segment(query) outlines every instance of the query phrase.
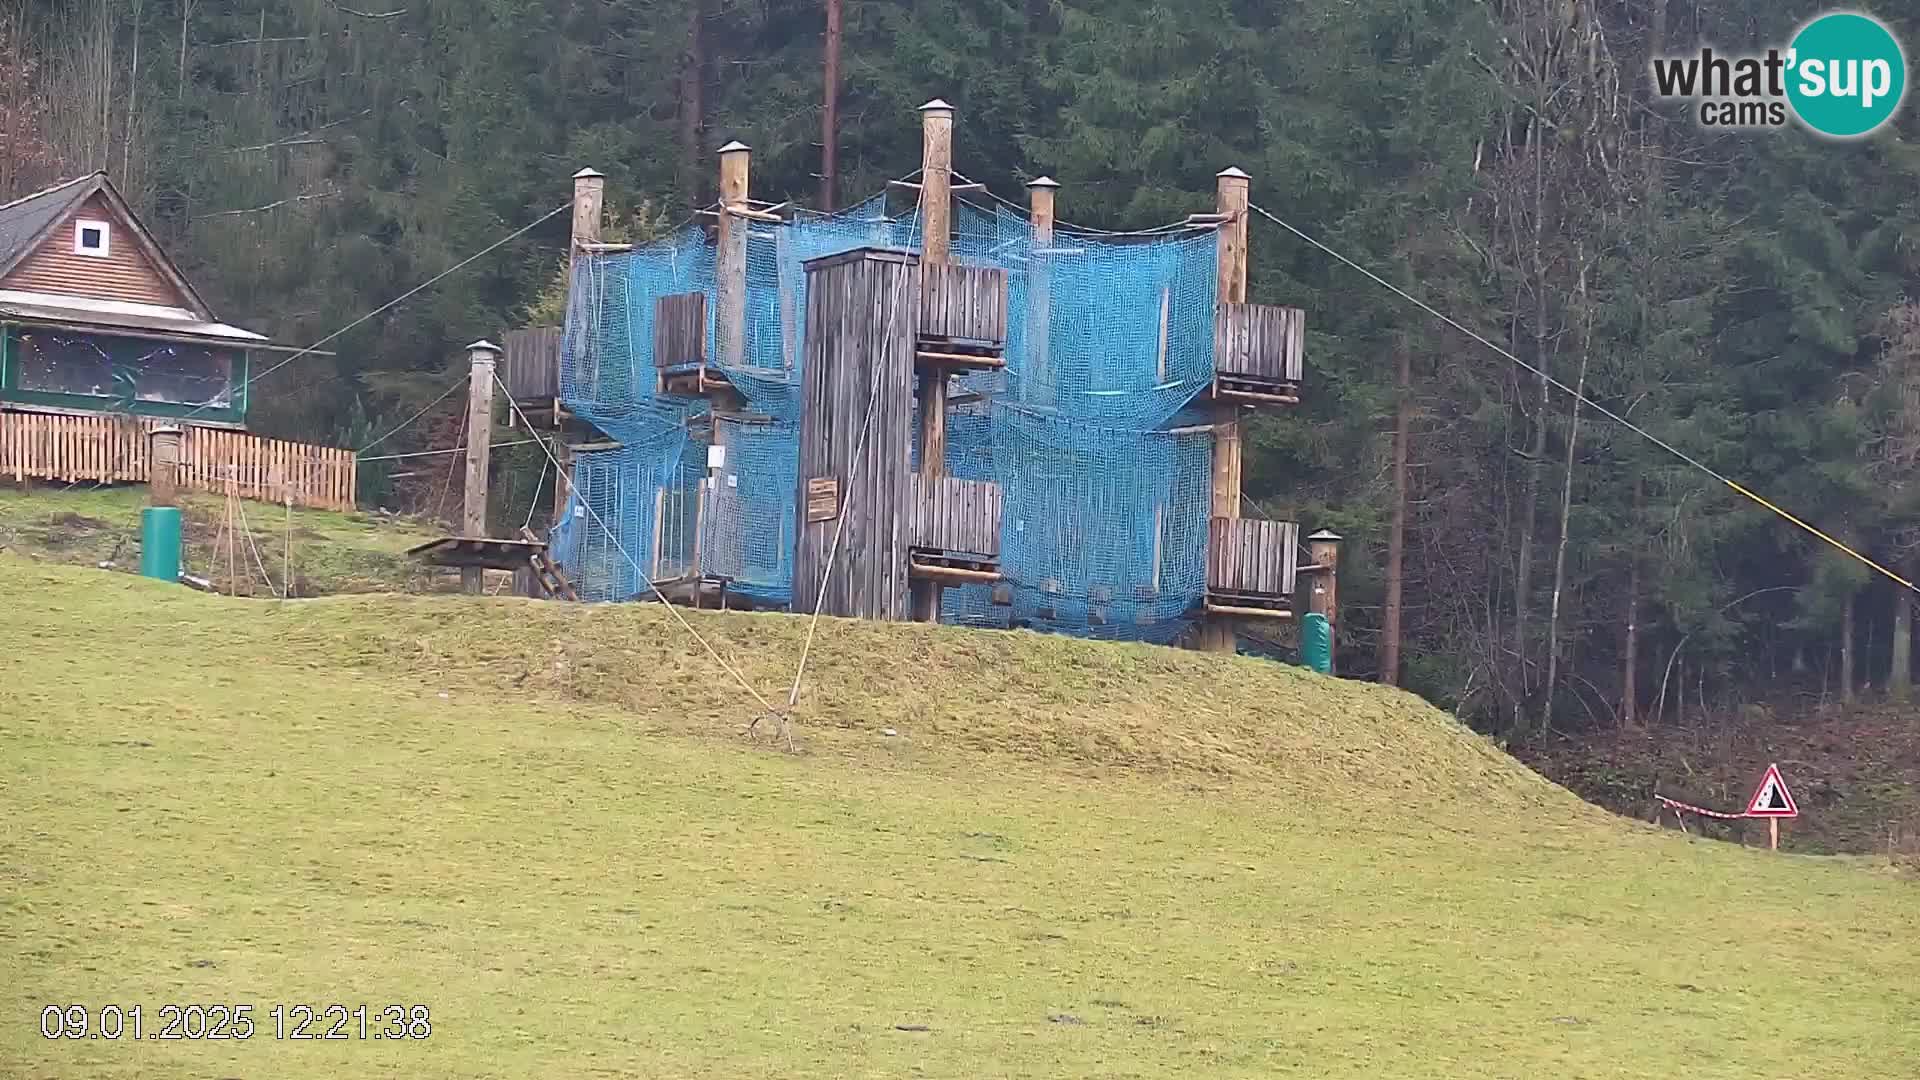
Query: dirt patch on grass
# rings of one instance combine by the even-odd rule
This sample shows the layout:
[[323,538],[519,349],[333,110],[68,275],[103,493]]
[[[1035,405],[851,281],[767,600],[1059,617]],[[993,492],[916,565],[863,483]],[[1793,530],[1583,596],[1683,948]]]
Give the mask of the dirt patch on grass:
[[75,513],[68,512],[55,515],[48,523],[50,527],[62,529],[93,531],[112,528],[109,522]]

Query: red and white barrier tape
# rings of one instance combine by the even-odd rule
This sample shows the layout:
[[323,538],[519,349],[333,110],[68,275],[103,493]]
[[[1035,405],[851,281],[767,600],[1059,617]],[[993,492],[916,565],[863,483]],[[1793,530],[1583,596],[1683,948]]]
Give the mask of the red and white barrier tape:
[[1663,796],[1655,794],[1655,798],[1666,807],[1679,811],[1685,811],[1709,818],[1725,820],[1733,820],[1744,819],[1750,816],[1744,813],[1728,813],[1716,811],[1696,806]]

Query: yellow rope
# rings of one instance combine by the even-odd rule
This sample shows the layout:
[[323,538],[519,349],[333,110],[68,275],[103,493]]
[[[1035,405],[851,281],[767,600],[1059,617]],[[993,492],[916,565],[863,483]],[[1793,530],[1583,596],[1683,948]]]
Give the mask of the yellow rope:
[[1448,316],[1351,259],[1257,205],[1250,208],[1284,229],[1518,366],[1572,397],[1580,403],[1638,435],[1695,469],[1726,485],[1732,491],[1785,520],[1909,591],[1920,595],[1919,586],[1823,531],[1708,466],[1644,429],[1571,388],[1497,344]]

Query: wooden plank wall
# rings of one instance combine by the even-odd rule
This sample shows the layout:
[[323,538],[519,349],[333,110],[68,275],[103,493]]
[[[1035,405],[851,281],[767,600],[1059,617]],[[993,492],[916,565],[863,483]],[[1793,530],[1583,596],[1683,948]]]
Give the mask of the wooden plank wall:
[[972,341],[1003,345],[1007,336],[1008,304],[1007,275],[1005,269],[941,264],[921,266],[919,334],[924,338]]
[[1210,521],[1208,544],[1207,585],[1209,590],[1255,594],[1263,596],[1290,596],[1294,591],[1298,565],[1298,542],[1299,528],[1298,523],[1215,516]]
[[512,397],[521,402],[529,402],[560,397],[560,364],[564,330],[558,327],[541,327],[509,331],[504,335],[502,379]]
[[[179,484],[181,489],[225,493],[230,473],[242,497],[278,502],[290,496],[296,506],[320,509],[353,510],[358,460],[353,451],[264,438],[241,431],[186,425],[182,438]],[[0,412],[0,477],[61,482],[146,482],[149,477],[149,431],[161,420],[112,415],[82,416],[28,412]]]
[[[811,612],[826,579],[822,611],[831,615],[893,621],[908,619],[908,533],[912,511],[910,445],[913,416],[914,343],[920,295],[917,257],[909,253],[863,249],[808,262],[804,381],[795,505],[799,525],[794,564],[794,609]],[[835,516],[811,522],[806,511],[808,479],[833,478],[839,485]],[[829,553],[843,516],[847,521],[829,570]],[[873,414],[864,444],[860,441],[870,408]]]
[[[129,224],[115,213],[102,195],[94,194],[66,219],[0,283],[4,288],[65,294],[92,298],[169,306],[187,306],[187,301],[147,256]],[[104,220],[109,224],[108,256],[80,255],[74,251],[74,221],[81,219]]]
[[931,551],[999,557],[1002,515],[1002,493],[997,483],[962,479],[949,476],[940,477],[929,494],[921,477],[915,474],[911,486],[912,505],[915,510],[910,542],[912,547]]
[[1299,382],[1303,377],[1304,313],[1301,309],[1249,303],[1223,303],[1218,305],[1215,324],[1215,368],[1218,373],[1284,382]]
[[704,364],[706,360],[706,296],[701,291],[660,297],[656,302],[653,345],[656,366],[662,368],[691,364]]

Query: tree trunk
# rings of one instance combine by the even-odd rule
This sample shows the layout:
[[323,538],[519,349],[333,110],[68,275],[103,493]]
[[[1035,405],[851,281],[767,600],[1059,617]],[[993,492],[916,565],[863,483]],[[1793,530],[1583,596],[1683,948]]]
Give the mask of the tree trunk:
[[1386,586],[1378,680],[1389,685],[1399,685],[1400,658],[1402,641],[1405,535],[1409,492],[1408,463],[1412,411],[1411,386],[1411,349],[1404,340],[1398,343],[1396,369],[1396,412],[1393,445],[1393,468],[1394,498],[1391,515],[1386,573]]
[[1852,705],[1855,699],[1854,678],[1855,661],[1854,646],[1854,624],[1856,591],[1850,588],[1843,603],[1840,649],[1840,693],[1842,704]]
[[195,0],[183,0],[181,7],[181,19],[180,46],[178,60],[176,92],[177,100],[184,100],[184,93],[187,82],[187,63],[190,33],[190,22]]
[[1639,638],[1639,629],[1637,623],[1637,601],[1640,584],[1640,568],[1638,559],[1634,557],[1630,563],[1626,603],[1626,619],[1623,668],[1623,685],[1619,713],[1621,727],[1631,727],[1636,723],[1637,701],[1637,657]]
[[840,79],[839,67],[842,36],[842,0],[825,0],[826,23],[823,60],[824,76],[821,183],[820,192],[821,210],[831,212],[835,209],[837,165],[838,94]]
[[703,31],[706,14],[706,0],[690,0],[686,47],[682,60],[680,84],[680,113],[682,164],[682,188],[689,203],[697,207],[702,201],[699,194],[704,188],[702,180],[705,156],[701,143],[704,126],[704,105],[703,98],[705,58]]
[[[1533,329],[1535,366],[1541,373],[1538,383],[1538,399],[1523,502],[1514,599],[1514,650],[1517,663],[1520,691],[1513,705],[1513,731],[1524,734],[1529,722],[1525,714],[1529,683],[1527,665],[1528,650],[1527,623],[1539,485],[1539,466],[1545,452],[1550,388],[1548,379],[1546,266],[1543,251],[1545,204],[1543,129],[1537,117],[1528,129],[1534,160],[1534,178],[1532,236],[1532,285],[1535,302]],[[1544,111],[1547,102],[1543,74],[1537,106]]]
[[1910,698],[1912,685],[1911,668],[1912,612],[1911,594],[1902,587],[1895,593],[1891,664],[1888,681],[1889,696],[1895,701],[1904,702]]
[[[1592,317],[1589,310],[1584,312],[1584,331],[1566,449],[1562,504],[1559,511],[1558,536],[1551,593],[1548,638],[1548,665],[1542,705],[1542,727],[1550,727],[1559,670],[1559,618],[1565,582],[1566,554],[1568,549],[1572,486],[1584,383],[1590,357]],[[1587,290],[1587,269],[1582,251],[1577,292],[1584,310]]]

